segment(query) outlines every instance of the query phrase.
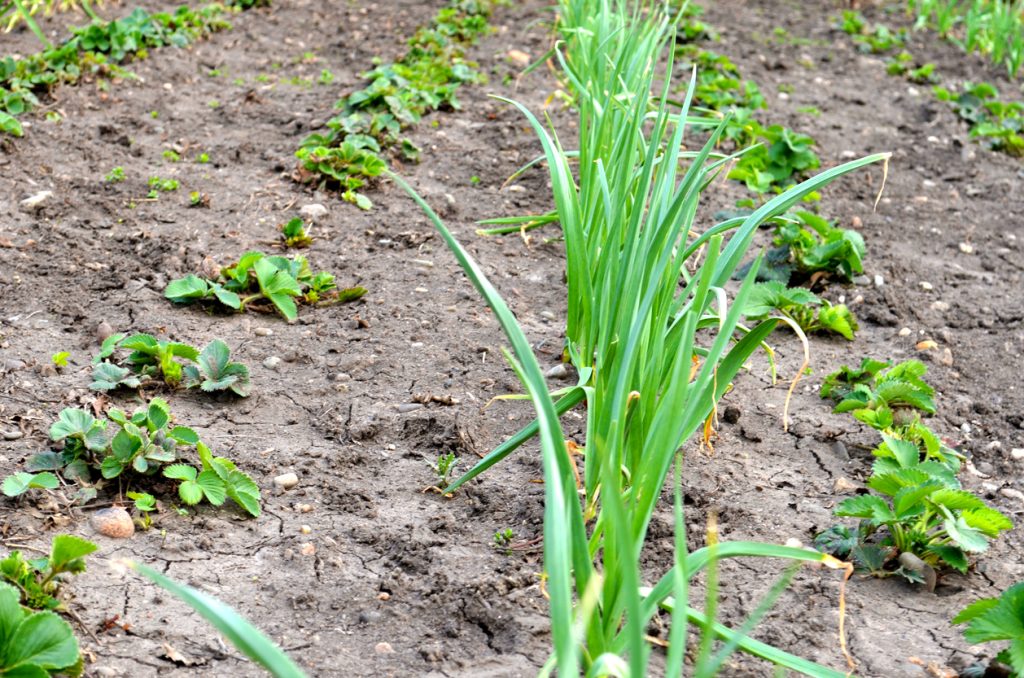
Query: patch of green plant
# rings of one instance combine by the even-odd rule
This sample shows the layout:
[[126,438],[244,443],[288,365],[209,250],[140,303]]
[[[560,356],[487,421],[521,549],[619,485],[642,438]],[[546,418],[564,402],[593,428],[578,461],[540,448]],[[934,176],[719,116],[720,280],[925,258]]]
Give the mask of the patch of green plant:
[[863,260],[866,250],[863,238],[856,230],[836,228],[835,223],[808,211],[794,211],[775,220],[776,225],[772,244],[785,252],[789,270],[784,266],[766,266],[763,270],[772,274],[774,279],[785,280],[790,283],[809,279],[813,274],[824,271],[851,280],[854,276],[863,272]]
[[[107,392],[121,387],[136,388],[151,380],[161,380],[168,385],[195,388],[208,392],[229,390],[242,398],[249,395],[251,387],[247,365],[230,361],[230,349],[224,341],[215,338],[200,351],[191,345],[159,340],[150,334],[137,334],[130,336],[115,334],[105,340],[94,360],[93,382],[89,388]],[[118,349],[130,351],[123,366],[109,360]]]
[[1011,78],[1017,77],[1024,62],[1024,18],[1019,1],[1007,2],[999,0],[975,0],[971,2],[960,0],[908,0],[908,12],[916,18],[916,28],[932,27],[943,37],[954,43],[966,52],[975,52],[988,56],[993,63],[1003,65]]
[[56,353],[51,356],[51,361],[54,366],[59,368],[62,367],[66,367],[68,363],[68,360],[71,356],[70,352],[64,351]]
[[834,305],[804,288],[790,288],[780,281],[771,281],[756,284],[752,289],[743,313],[748,319],[760,321],[766,319],[776,312],[792,320],[806,333],[834,333],[852,341],[859,326],[852,312],[843,304]]
[[452,0],[447,7],[439,11],[430,26],[419,29],[409,41],[409,51],[394,63],[380,64],[363,75],[368,84],[335,104],[340,113],[327,122],[328,133],[307,136],[296,154],[300,164],[299,181],[338,188],[344,199],[364,209],[372,209],[372,202],[358,190],[383,172],[386,163],[380,154],[392,148],[406,160],[417,161],[420,150],[400,132],[416,123],[428,112],[443,109],[458,109],[456,91],[461,84],[481,81],[481,77],[474,63],[464,60],[465,49],[488,31],[487,19],[497,0]]
[[449,484],[457,462],[457,456],[450,452],[438,455],[436,462],[432,467],[438,479],[438,486],[441,490],[446,489]]
[[25,559],[19,551],[13,551],[4,559],[0,561],[0,579],[18,590],[20,605],[33,610],[66,611],[66,604],[59,593],[67,575],[76,575],[86,571],[85,557],[96,551],[98,547],[94,543],[73,535],[58,535],[53,538],[49,555],[41,558]]
[[128,491],[125,496],[133,500],[135,508],[139,513],[140,517],[133,520],[142,530],[148,530],[152,525],[152,518],[151,513],[157,511],[157,507],[156,498],[149,493]]
[[155,197],[156,192],[172,192],[178,190],[180,184],[178,180],[172,179],[164,179],[158,176],[152,176],[148,181],[148,185],[151,190],[151,197]]
[[165,297],[176,303],[213,302],[238,311],[244,311],[248,308],[263,309],[268,303],[289,322],[294,321],[298,313],[296,301],[312,305],[320,303],[339,303],[357,300],[368,291],[362,287],[338,289],[333,275],[325,272],[313,273],[305,257],[298,255],[288,258],[254,251],[247,253],[236,263],[221,269],[215,279],[205,279],[193,274],[170,282],[165,291]]
[[[84,504],[94,498],[102,482],[131,475],[144,478],[159,475],[179,481],[178,492],[182,501],[191,506],[204,499],[219,507],[228,497],[256,518],[260,512],[260,492],[254,482],[228,459],[214,456],[193,429],[174,423],[167,401],[154,397],[146,407],[139,408],[130,416],[116,408],[109,409],[104,418],[97,418],[82,409],[65,408],[50,429],[50,439],[64,445],[61,450],[43,452],[30,457],[26,464],[26,471],[58,473],[66,482],[79,484],[78,500]],[[195,449],[201,467],[183,461],[183,452]],[[9,477],[2,488],[8,496],[16,496],[30,488],[25,488],[16,494],[7,491],[18,487],[8,485]],[[98,474],[102,480],[98,481],[93,477]]]
[[168,149],[163,151],[162,155],[164,159],[170,162],[175,163],[180,162],[181,158],[180,154],[173,150]]
[[118,183],[124,181],[125,177],[125,173],[123,167],[117,166],[112,169],[103,179],[108,183]]
[[952,624],[967,624],[964,633],[965,640],[972,645],[994,642],[1009,641],[1009,646],[1000,651],[994,660],[1011,668],[1010,678],[1019,678],[1024,675],[1024,583],[1019,583],[1010,587],[997,597],[983,598],[969,605],[959,612],[952,620]]
[[139,7],[126,17],[107,22],[95,18],[89,25],[70,28],[71,37],[61,44],[54,47],[41,33],[37,33],[45,47],[42,51],[22,58],[7,57],[0,60],[0,131],[19,136],[24,132],[16,117],[39,104],[39,98],[61,83],[74,83],[85,77],[129,77],[129,73],[117,65],[133,58],[144,58],[149,49],[166,46],[184,46],[207,35],[231,27],[225,18],[228,8],[244,8],[239,0],[233,0],[225,5],[214,3],[194,10],[184,6],[172,13],[162,12],[151,13]]
[[821,389],[821,397],[833,400],[836,404],[834,409],[836,413],[850,412],[854,417],[872,427],[882,431],[888,431],[898,427],[910,425],[919,419],[921,414],[933,415],[937,410],[933,399],[934,389],[922,379],[928,368],[918,360],[908,360],[893,366],[886,362],[865,359],[860,368],[854,369],[844,366],[826,377]]
[[19,594],[15,588],[7,584],[0,584],[0,643],[4,649],[0,657],[0,670],[4,675],[40,677],[63,675],[80,675],[83,668],[78,642],[69,624],[56,614],[50,611],[32,612],[19,605]]
[[970,136],[979,140],[985,140],[990,148],[1017,157],[1024,157],[1024,103],[1013,101],[1008,102],[1001,99],[997,88],[989,83],[965,83],[963,91],[958,93],[939,87],[933,88],[938,100],[949,103],[959,117],[970,125]]
[[296,217],[283,224],[280,228],[285,246],[289,248],[298,248],[307,247],[312,244],[312,237],[306,232],[304,219]]
[[812,149],[815,142],[810,136],[797,133],[790,129],[779,125],[763,128],[758,125],[754,132],[759,145],[749,149],[738,159],[736,165],[729,173],[729,178],[744,182],[749,190],[759,194],[781,189],[794,184],[809,171],[816,169],[820,166],[820,160]]
[[841,17],[835,24],[839,29],[852,36],[854,42],[861,51],[874,54],[881,54],[903,46],[907,40],[907,33],[905,29],[901,29],[894,31],[887,26],[880,23],[870,26],[864,16],[855,11],[844,11]]
[[905,76],[907,80],[916,84],[928,84],[936,82],[938,78],[934,73],[936,66],[933,62],[917,66],[913,56],[908,51],[904,50],[887,61],[887,71],[888,75]]
[[[910,553],[934,569],[946,566],[966,573],[970,555],[984,552],[992,539],[1013,526],[1009,519],[960,486],[953,469],[940,461],[922,457],[922,450],[916,442],[883,434],[884,443],[872,452],[877,458],[867,485],[877,493],[849,497],[837,505],[836,516],[860,518],[861,522],[856,535],[835,529],[818,536],[815,546],[831,548],[836,557],[850,557],[877,576],[901,575],[912,581],[923,582],[925,575],[921,566],[907,565],[917,561],[897,558],[901,554]],[[883,528],[886,534],[876,541],[870,538]],[[840,549],[851,546],[844,554]],[[835,539],[845,535],[845,540]]]

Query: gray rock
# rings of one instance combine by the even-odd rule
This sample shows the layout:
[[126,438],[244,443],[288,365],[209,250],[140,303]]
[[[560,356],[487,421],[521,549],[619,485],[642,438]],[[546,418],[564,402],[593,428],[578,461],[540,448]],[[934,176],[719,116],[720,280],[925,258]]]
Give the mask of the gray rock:
[[282,361],[282,359],[276,356],[270,356],[263,361],[263,366],[268,369],[276,371]]
[[300,210],[300,215],[310,220],[315,221],[327,215],[328,211],[324,205],[316,203],[303,206]]

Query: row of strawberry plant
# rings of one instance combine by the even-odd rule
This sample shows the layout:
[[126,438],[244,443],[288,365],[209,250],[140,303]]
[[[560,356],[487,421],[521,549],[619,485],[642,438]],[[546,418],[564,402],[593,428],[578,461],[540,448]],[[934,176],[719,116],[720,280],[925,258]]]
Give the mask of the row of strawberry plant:
[[910,36],[906,29],[892,30],[882,23],[871,24],[859,12],[847,11],[834,24],[841,30],[850,35],[861,50],[875,54],[888,55],[887,70],[889,74],[902,76],[912,83],[932,86],[932,90],[937,99],[948,104],[957,116],[969,126],[970,136],[979,141],[984,141],[989,149],[1024,158],[1024,102],[1008,99],[1002,96],[996,86],[987,82],[974,83],[966,81],[960,84],[938,84],[941,78],[934,63],[921,63],[905,48]]
[[119,66],[131,59],[146,58],[150,49],[171,45],[181,47],[212,33],[231,28],[227,19],[231,13],[259,4],[252,0],[229,0],[227,4],[213,3],[196,10],[183,6],[173,13],[161,12],[151,13],[139,7],[126,17],[106,22],[95,20],[87,26],[70,28],[72,36],[58,46],[46,45],[42,51],[23,58],[7,57],[0,59],[0,131],[17,136],[23,136],[23,128],[17,117],[39,104],[39,98],[60,84],[77,82],[84,77],[100,75],[125,76],[129,74]]
[[363,74],[367,85],[339,100],[334,107],[341,112],[327,122],[328,132],[311,135],[303,140],[296,154],[299,161],[298,181],[338,189],[343,199],[367,210],[372,208],[372,201],[359,190],[385,171],[385,153],[391,153],[410,161],[419,161],[420,150],[402,131],[418,122],[424,114],[441,109],[458,109],[456,93],[461,84],[482,81],[483,77],[474,63],[465,59],[465,50],[490,30],[487,21],[492,9],[502,0],[452,0],[435,17],[430,25],[419,29],[409,40],[407,53],[396,62],[381,64]]

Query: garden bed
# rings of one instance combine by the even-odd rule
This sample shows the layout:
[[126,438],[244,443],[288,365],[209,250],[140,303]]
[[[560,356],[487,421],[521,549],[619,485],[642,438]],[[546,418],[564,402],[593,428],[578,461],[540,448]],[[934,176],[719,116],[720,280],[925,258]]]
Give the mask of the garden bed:
[[[153,527],[123,542],[100,537],[101,552],[73,587],[92,675],[261,675],[192,613],[148,584],[105,567],[103,560],[130,556],[227,601],[283,646],[312,675],[533,675],[549,656],[547,605],[541,589],[542,470],[534,444],[449,498],[428,489],[438,481],[431,466],[440,454],[455,452],[461,472],[533,417],[528,404],[488,401],[521,388],[501,356],[502,332],[426,219],[399,189],[385,180],[368,192],[375,206],[367,212],[293,181],[294,153],[304,136],[322,129],[338,96],[355,88],[374,57],[393,59],[404,53],[403,39],[429,20],[443,3],[293,1],[233,16],[234,28],[186,49],[164,48],[127,66],[139,77],[100,91],[90,83],[55,90],[59,124],[33,113],[23,139],[0,138],[0,429],[21,436],[0,442],[0,474],[7,476],[48,444],[48,427],[63,407],[92,407],[97,394],[87,389],[100,325],[201,345],[221,337],[250,368],[254,393],[246,400],[152,389],[217,452],[231,458],[263,488],[263,515],[255,520],[232,508],[201,507],[182,517],[166,502]],[[736,381],[712,451],[691,446],[684,476],[690,540],[700,545],[708,511],[716,510],[723,539],[808,543],[836,521],[831,509],[870,473],[871,432],[818,397],[821,376],[863,357],[926,360],[939,409],[932,427],[971,458],[963,485],[1018,522],[1024,512],[1024,462],[1010,453],[1024,446],[1024,393],[1018,381],[1024,348],[1024,181],[1021,162],[973,144],[954,114],[924,89],[887,75],[881,60],[861,54],[831,23],[831,12],[807,13],[794,3],[727,1],[710,5],[704,19],[723,32],[718,45],[769,98],[769,118],[814,137],[824,167],[881,150],[894,152],[883,195],[874,211],[881,171],[855,173],[824,191],[823,206],[847,229],[856,222],[868,246],[863,284],[830,287],[862,320],[856,340],[812,337],[812,368],[793,396],[788,433],[781,424],[787,382],[803,360],[799,342],[788,331],[772,334],[783,380],[773,386],[762,354]],[[543,172],[502,189],[505,179],[541,151],[521,115],[488,94],[513,97],[539,112],[556,84],[543,67],[519,79],[511,49],[537,57],[548,49],[545,3],[531,1],[500,8],[491,21],[498,29],[469,51],[490,82],[460,88],[461,110],[432,113],[409,134],[423,151],[421,163],[398,166],[493,277],[548,369],[560,363],[565,309],[562,247],[552,226],[530,239],[476,237],[476,219],[543,212],[551,208]],[[961,669],[980,655],[949,622],[958,609],[1024,579],[1021,531],[1000,538],[967,575],[944,575],[933,594],[901,580],[855,576],[846,588],[849,649],[864,676],[907,676]],[[340,287],[363,286],[369,291],[359,302],[303,309],[293,325],[272,314],[228,314],[172,305],[162,294],[169,280],[202,270],[205,258],[225,266],[249,250],[275,251],[279,226],[313,203],[328,208],[312,229],[311,265],[334,273]],[[840,573],[805,568],[754,636],[835,669],[845,668],[838,635]],[[94,538],[86,512],[31,499],[0,502],[0,532],[9,548],[45,548],[56,529]],[[722,568],[724,621],[745,617],[774,579],[772,566],[741,561]],[[914,55],[941,64],[944,78],[978,78],[996,68],[922,37]],[[672,558],[671,504],[653,522],[646,563],[654,571]],[[742,185],[722,179],[711,188],[702,223],[747,195]],[[177,178],[180,189],[147,200],[149,177]],[[738,658],[725,675],[769,675],[766,665]],[[569,414],[565,433],[582,444],[583,413]],[[54,375],[50,355],[70,351],[69,365]],[[299,485],[283,491],[272,480],[296,472]],[[53,193],[34,209],[20,203],[44,189]],[[190,207],[192,190],[209,196],[209,208]],[[119,165],[127,178],[111,184],[103,177]],[[495,534],[512,530],[511,543],[496,547]]]

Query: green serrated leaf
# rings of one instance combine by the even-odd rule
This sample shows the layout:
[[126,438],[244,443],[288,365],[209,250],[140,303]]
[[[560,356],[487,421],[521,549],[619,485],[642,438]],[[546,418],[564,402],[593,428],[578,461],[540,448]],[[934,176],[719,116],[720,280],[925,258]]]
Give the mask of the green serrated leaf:
[[218,506],[222,505],[226,499],[227,495],[227,488],[225,483],[214,471],[204,471],[198,475],[196,482],[201,488],[208,501],[212,504]]
[[196,505],[203,499],[203,491],[199,484],[193,480],[184,480],[179,486],[179,495],[183,502],[188,505]]
[[176,464],[168,467],[163,470],[163,475],[168,478],[186,481],[195,481],[198,471],[193,467],[186,464]]

